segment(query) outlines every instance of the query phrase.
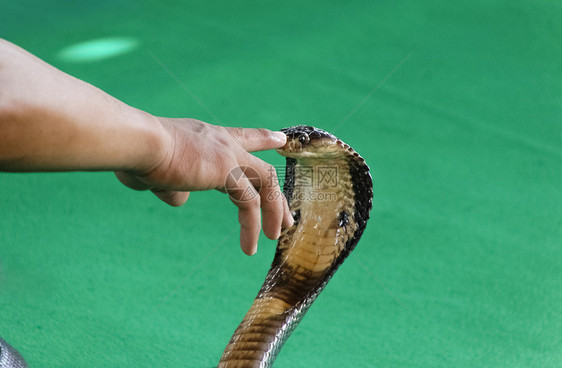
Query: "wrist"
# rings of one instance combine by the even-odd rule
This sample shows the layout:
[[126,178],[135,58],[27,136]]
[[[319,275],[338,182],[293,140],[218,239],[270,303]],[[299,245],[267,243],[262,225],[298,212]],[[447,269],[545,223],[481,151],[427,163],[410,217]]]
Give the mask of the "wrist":
[[171,154],[173,145],[173,140],[167,129],[164,126],[159,118],[143,111],[135,109],[137,114],[139,114],[139,118],[138,134],[139,140],[135,142],[133,152],[133,158],[130,165],[121,170],[126,171],[140,175],[145,175],[153,171],[169,158]]

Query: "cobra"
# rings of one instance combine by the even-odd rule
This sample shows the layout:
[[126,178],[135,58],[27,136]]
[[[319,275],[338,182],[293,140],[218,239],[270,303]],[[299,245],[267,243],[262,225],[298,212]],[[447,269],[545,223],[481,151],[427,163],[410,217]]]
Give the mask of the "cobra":
[[309,126],[300,125],[281,130],[287,135],[287,144],[277,151],[287,159],[284,192],[295,220],[293,226],[282,231],[271,267],[261,288],[251,307],[234,333],[223,353],[217,368],[264,368],[271,367],[283,345],[317,297],[358,242],[365,228],[372,205],[373,192],[371,175],[364,159],[348,145],[326,131]]

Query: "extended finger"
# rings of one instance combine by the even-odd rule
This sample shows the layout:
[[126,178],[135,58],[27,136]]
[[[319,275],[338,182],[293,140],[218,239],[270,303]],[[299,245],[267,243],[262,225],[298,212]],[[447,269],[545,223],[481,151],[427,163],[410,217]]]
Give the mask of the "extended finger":
[[229,132],[242,146],[246,151],[251,152],[273,149],[282,147],[286,142],[286,135],[281,132],[272,131],[267,129],[241,128],[232,128],[226,128]]

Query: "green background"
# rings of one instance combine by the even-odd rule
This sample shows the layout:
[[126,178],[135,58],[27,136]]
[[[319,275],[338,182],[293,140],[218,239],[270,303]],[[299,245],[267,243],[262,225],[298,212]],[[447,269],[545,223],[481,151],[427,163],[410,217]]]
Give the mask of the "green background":
[[[562,367],[562,4],[558,1],[340,1],[306,2],[128,1],[41,1],[19,0],[0,4],[0,35],[72,75],[88,81],[129,104],[161,116],[190,117],[226,125],[277,129],[302,122],[333,131],[363,155],[373,170],[375,199],[371,220],[353,258],[348,259],[285,346],[274,366],[281,367]],[[32,367],[213,367],[252,301],[273,258],[275,243],[262,236],[257,256],[245,257],[239,249],[235,207],[219,192],[193,193],[187,205],[178,209],[165,206],[149,193],[132,192],[118,183],[111,173],[61,173],[57,174],[0,174],[0,334],[24,355]],[[71,45],[105,37],[132,37],[139,47],[111,58],[80,62],[62,58],[60,51]],[[258,155],[274,165],[284,165],[283,159],[272,151]],[[216,119],[194,100],[152,55],[204,104]]]

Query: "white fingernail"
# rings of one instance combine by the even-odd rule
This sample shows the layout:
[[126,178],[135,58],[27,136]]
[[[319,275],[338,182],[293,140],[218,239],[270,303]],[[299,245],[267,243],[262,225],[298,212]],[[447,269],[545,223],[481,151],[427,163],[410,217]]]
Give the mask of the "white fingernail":
[[285,143],[287,138],[285,134],[281,132],[273,132],[275,133],[274,138],[279,141],[279,142],[284,144]]

